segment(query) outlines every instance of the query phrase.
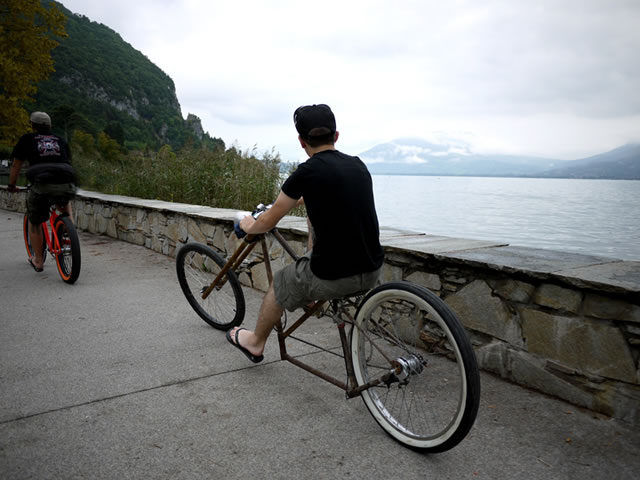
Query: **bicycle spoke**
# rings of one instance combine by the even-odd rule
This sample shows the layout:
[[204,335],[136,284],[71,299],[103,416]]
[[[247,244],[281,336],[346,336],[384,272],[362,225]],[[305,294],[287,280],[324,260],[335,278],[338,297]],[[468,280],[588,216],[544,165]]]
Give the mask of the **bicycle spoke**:
[[[471,357],[465,359],[460,351],[460,342],[467,341],[465,353],[472,352],[464,334],[452,333],[449,323],[457,321],[440,299],[414,285],[402,283],[379,287],[365,299],[357,314],[352,336],[352,356],[358,385],[365,385],[392,369],[394,373],[385,382],[362,392],[363,399],[378,422],[396,439],[415,448],[430,450],[448,449],[459,442],[476,418],[478,385],[474,377],[473,394],[477,396],[468,400],[470,390],[466,373],[471,368],[477,377],[477,368]],[[462,422],[462,417],[471,419]],[[459,324],[451,324],[461,329]]]
[[222,277],[219,283],[205,299],[202,292],[206,292],[221,270],[225,262],[212,250],[206,246],[198,244],[188,244],[179,251],[176,262],[179,283],[189,302],[198,314],[208,323],[216,328],[225,329],[238,325],[244,317],[244,298],[238,281],[234,273],[230,271]]

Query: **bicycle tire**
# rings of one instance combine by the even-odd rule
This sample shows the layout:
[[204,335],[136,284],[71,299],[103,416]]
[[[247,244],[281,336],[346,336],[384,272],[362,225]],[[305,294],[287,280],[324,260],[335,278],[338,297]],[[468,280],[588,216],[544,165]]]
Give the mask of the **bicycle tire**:
[[[25,213],[23,220],[23,234],[25,245],[26,250],[28,255],[28,259],[34,258],[34,252],[31,243],[31,234],[27,215]],[[46,245],[46,241],[43,236],[43,262],[46,260],[47,252]],[[43,229],[43,234],[44,236],[44,227]]]
[[181,288],[189,303],[199,316],[212,327],[222,330],[228,330],[241,324],[244,319],[245,311],[245,299],[238,279],[234,271],[229,270],[221,280],[223,286],[214,289],[206,299],[202,299],[202,294],[212,283],[225,264],[224,259],[212,249],[205,245],[197,243],[189,243],[181,248],[176,257],[176,267],[178,280]]
[[367,408],[381,427],[396,440],[414,450],[432,453],[447,451],[457,445],[468,433],[476,419],[480,396],[480,380],[476,357],[465,331],[455,314],[440,298],[425,288],[409,282],[391,282],[375,288],[364,298],[357,311],[351,335],[351,353],[357,384],[362,386],[392,370],[394,374],[386,382],[364,390],[361,395]]
[[57,238],[57,243],[54,248],[56,252],[55,256],[59,274],[64,282],[71,284],[75,283],[79,276],[81,267],[81,254],[79,238],[72,220],[67,216],[61,216],[56,219],[54,226]]

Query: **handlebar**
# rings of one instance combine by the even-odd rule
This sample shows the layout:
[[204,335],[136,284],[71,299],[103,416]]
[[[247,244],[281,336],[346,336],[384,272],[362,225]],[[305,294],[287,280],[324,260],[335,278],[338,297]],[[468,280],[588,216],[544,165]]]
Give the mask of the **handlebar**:
[[266,211],[271,208],[272,204],[266,205],[261,203],[255,208],[253,212],[241,211],[236,213],[234,220],[234,230],[238,239],[242,238],[247,235],[240,227],[239,224],[242,219],[250,214],[256,220],[260,215]]

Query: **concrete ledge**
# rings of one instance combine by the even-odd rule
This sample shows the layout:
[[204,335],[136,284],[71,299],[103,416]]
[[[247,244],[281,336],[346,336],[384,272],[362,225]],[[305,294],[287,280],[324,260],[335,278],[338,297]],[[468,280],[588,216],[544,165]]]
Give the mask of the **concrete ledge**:
[[[481,367],[506,379],[640,426],[640,263],[564,252],[510,246],[503,243],[445,237],[381,227],[381,241],[385,249],[384,281],[408,280],[421,284],[438,294],[459,316],[472,340]],[[80,191],[74,202],[74,217],[79,229],[141,245],[172,257],[184,243],[195,241],[208,244],[225,255],[235,250],[238,242],[233,233],[233,217],[237,211]],[[268,288],[261,254],[253,253],[238,274],[243,285],[261,290]],[[298,253],[305,251],[307,233],[306,219],[285,217],[278,228]],[[0,189],[0,209],[24,211],[24,194],[9,194],[4,187]],[[270,244],[269,254],[275,271],[290,262],[278,244]]]

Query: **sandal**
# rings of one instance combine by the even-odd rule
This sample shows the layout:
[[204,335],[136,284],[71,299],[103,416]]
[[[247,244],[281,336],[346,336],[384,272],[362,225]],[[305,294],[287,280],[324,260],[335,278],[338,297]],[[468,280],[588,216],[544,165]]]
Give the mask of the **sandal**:
[[36,267],[33,262],[33,257],[29,258],[28,261],[29,263],[35,271],[39,273],[42,272],[43,272],[43,267]]
[[232,339],[231,335],[230,330],[226,332],[226,337],[227,341],[244,353],[251,362],[256,363],[261,362],[265,357],[262,355],[257,356],[248,351],[247,349],[239,344],[238,335],[239,331],[244,330],[248,330],[244,328],[237,328],[234,336],[235,342]]

